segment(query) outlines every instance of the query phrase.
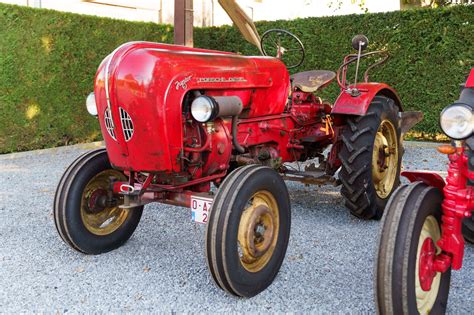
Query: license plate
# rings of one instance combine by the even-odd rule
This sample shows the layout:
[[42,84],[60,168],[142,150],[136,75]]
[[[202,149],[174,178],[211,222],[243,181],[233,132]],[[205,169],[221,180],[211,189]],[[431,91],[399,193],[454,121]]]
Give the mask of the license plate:
[[200,197],[196,196],[192,196],[191,199],[191,203],[192,219],[194,222],[206,224],[208,220],[210,210],[212,205],[213,199]]

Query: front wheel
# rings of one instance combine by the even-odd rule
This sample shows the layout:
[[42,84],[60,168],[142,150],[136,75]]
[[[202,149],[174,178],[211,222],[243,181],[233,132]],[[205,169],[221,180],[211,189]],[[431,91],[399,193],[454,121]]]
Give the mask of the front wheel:
[[232,295],[243,297],[252,297],[264,290],[272,283],[280,268],[284,258],[289,240],[290,226],[290,205],[288,192],[284,182],[277,172],[270,168],[256,165],[249,165],[237,169],[226,178],[220,187],[214,199],[206,231],[206,258],[211,275],[218,286]]
[[71,164],[62,177],[56,191],[54,203],[54,221],[58,232],[64,242],[74,249],[86,254],[98,254],[110,251],[123,245],[131,236],[139,223],[144,206],[127,209],[120,208],[124,198],[112,194],[111,180],[125,181],[126,177],[123,173],[112,168],[108,159],[107,153],[103,148],[83,154]]
[[401,143],[401,135],[400,120],[398,114],[398,108],[392,99],[382,96],[376,96],[371,103],[365,116],[351,117],[347,119],[347,127],[342,136],[343,145],[339,155],[342,165],[339,177],[342,184],[341,193],[345,199],[345,204],[352,214],[363,219],[381,219],[384,209],[391,195],[400,184],[400,173],[403,150]]
[[376,299],[379,314],[443,314],[446,310],[450,284],[451,268],[442,274],[433,270],[435,256],[441,252],[436,243],[441,238],[441,206],[443,198],[443,193],[436,188],[428,186],[420,182],[402,186],[394,193],[389,202],[384,217],[380,234],[375,273]]

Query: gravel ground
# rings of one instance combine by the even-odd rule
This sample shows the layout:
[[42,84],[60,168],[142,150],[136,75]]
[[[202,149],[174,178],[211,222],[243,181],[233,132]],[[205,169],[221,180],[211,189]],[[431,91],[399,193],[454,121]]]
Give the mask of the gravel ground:
[[[116,251],[98,256],[86,256],[73,251],[60,240],[55,229],[52,216],[52,205],[55,188],[64,170],[77,156],[97,145],[91,144],[4,155],[0,155],[0,313],[34,312],[60,313],[73,312],[265,312],[374,313],[373,272],[375,244],[379,223],[362,221],[352,217],[344,207],[337,187],[308,187],[295,183],[288,183],[292,204],[292,231],[286,259],[276,280],[266,291],[251,299],[240,299],[229,296],[215,286],[207,271],[204,255],[204,226],[191,223],[191,213],[187,209],[157,204],[148,205],[138,229],[128,243]],[[474,281],[474,245],[466,248],[463,270],[453,272],[448,312],[454,314],[471,314],[474,309],[473,287]],[[434,145],[423,143],[407,143],[405,169],[420,169],[445,170],[446,158],[436,153]]]

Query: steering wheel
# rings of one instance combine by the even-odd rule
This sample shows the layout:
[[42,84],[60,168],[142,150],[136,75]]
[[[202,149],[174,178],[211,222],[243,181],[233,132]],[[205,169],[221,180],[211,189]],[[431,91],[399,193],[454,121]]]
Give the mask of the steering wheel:
[[305,56],[305,49],[300,39],[290,32],[282,29],[272,29],[267,31],[262,35],[260,43],[264,56],[274,56],[284,62],[288,69],[296,68],[303,63]]

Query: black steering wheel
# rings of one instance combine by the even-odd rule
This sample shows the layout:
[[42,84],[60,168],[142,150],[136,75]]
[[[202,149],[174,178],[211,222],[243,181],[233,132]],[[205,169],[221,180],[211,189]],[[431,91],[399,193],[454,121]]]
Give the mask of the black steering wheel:
[[290,32],[282,29],[272,29],[267,31],[262,35],[260,43],[264,56],[274,56],[284,62],[287,68],[290,69],[298,67],[303,63],[305,56],[305,49],[300,39]]

